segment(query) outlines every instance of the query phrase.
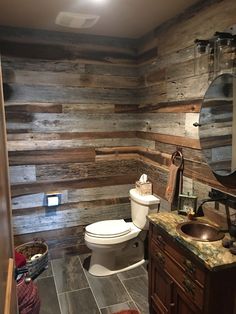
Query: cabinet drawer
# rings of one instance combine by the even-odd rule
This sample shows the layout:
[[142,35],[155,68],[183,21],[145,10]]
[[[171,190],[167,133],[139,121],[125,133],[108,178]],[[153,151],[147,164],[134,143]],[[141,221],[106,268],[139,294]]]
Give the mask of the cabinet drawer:
[[185,253],[175,246],[169,241],[163,235],[158,232],[157,227],[153,226],[153,234],[152,238],[158,247],[168,254],[171,259],[175,262],[179,264],[179,265],[183,270],[191,279],[198,282],[203,288],[205,281],[205,272],[198,267],[191,258],[187,258],[185,257]]
[[200,309],[202,309],[203,305],[204,296],[203,291],[203,289],[193,281],[189,275],[176,263],[154,242],[156,241],[152,241],[151,244],[151,254],[155,261],[157,265],[165,271],[166,271],[169,276],[173,279],[173,281],[177,283],[180,288],[191,301]]
[[166,251],[180,266],[188,276],[192,278],[192,280],[196,281],[201,284],[202,287],[204,287],[205,281],[205,272],[200,269],[199,268],[194,262],[191,258],[188,258],[184,256],[184,253],[182,253],[177,250],[171,246],[167,245],[166,250]]
[[151,302],[152,314],[153,314],[153,310],[155,314],[168,314],[168,312],[163,307],[155,298],[151,297]]

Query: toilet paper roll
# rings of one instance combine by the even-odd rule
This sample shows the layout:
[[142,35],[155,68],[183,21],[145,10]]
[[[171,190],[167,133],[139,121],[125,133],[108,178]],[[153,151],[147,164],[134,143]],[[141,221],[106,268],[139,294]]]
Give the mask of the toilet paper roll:
[[33,261],[37,259],[43,255],[41,254],[36,254],[32,256],[30,260]]

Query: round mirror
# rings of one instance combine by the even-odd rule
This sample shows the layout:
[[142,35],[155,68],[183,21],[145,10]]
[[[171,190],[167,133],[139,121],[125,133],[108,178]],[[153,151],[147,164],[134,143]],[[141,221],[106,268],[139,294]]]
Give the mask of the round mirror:
[[235,176],[236,172],[236,76],[228,73],[219,76],[211,83],[205,95],[200,113],[200,120],[199,135],[202,151],[208,164],[212,170],[217,179],[226,185],[236,186],[236,180]]

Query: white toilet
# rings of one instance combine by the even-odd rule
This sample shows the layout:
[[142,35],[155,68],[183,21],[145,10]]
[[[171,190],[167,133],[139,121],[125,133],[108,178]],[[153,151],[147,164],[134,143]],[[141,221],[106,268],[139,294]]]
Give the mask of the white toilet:
[[159,209],[160,199],[153,195],[141,195],[134,189],[130,189],[131,211],[132,222],[125,222],[123,219],[119,220],[107,220],[94,223],[87,226],[85,233],[85,243],[92,252],[89,269],[90,273],[96,276],[105,276],[128,270],[136,267],[144,263],[144,240],[145,240],[148,228],[148,221],[146,217],[150,212],[157,212]]

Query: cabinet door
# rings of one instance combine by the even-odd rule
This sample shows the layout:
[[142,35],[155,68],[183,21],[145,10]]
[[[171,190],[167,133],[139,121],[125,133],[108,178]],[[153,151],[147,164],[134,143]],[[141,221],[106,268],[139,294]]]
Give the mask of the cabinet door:
[[173,313],[178,314],[200,314],[200,312],[195,306],[188,298],[182,290],[176,285],[174,290],[174,294],[175,312]]
[[150,275],[149,278],[150,282],[150,286],[151,300],[150,300],[153,313],[158,314],[172,313],[174,305],[173,300],[173,288],[174,284],[170,277],[168,275],[158,264],[154,259],[151,259]]

